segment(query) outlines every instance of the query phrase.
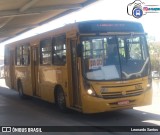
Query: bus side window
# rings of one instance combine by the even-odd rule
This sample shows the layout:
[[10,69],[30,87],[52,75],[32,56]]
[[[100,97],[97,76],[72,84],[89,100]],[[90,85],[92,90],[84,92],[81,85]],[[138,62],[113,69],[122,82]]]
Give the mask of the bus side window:
[[21,59],[22,57],[22,46],[17,46],[16,49],[16,56],[15,60],[16,58],[15,62],[16,60],[16,65],[20,66],[22,61]]
[[23,46],[22,59],[22,65],[29,65],[30,64],[30,60],[28,59],[30,59],[29,54],[30,56],[30,52],[29,45],[27,44]]
[[9,49],[10,48],[6,47],[5,48],[4,61],[5,66],[6,65],[9,65],[9,57],[10,59],[9,54]]
[[52,60],[51,54],[52,50],[52,42],[51,38],[47,38],[49,39],[45,39],[40,42],[40,64],[45,64],[50,65]]
[[61,36],[53,38],[53,64],[56,65],[65,65],[66,63],[66,39],[64,35],[62,36]]
[[24,63],[24,58],[22,56],[21,63],[23,66],[25,62]]
[[16,47],[16,52],[15,61],[16,63],[15,64],[19,66],[21,65],[25,65],[26,66],[30,64],[30,59],[29,61],[30,56],[29,58],[30,53],[29,50],[29,45],[28,44],[24,44],[26,45]]

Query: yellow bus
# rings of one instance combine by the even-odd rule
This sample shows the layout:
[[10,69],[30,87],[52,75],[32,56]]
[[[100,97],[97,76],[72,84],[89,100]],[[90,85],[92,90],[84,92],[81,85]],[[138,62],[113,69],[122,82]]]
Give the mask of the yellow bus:
[[9,44],[5,46],[5,79],[7,86],[18,91],[20,97],[31,96],[53,103],[56,103],[61,110],[65,110],[67,108],[73,109],[85,113],[95,113],[131,108],[138,106],[148,105],[152,103],[151,76],[151,70],[149,54],[145,35],[146,35],[141,24],[136,22],[124,21],[98,20],[90,21],[79,22],[72,24],[65,25],[65,26],[42,34]]

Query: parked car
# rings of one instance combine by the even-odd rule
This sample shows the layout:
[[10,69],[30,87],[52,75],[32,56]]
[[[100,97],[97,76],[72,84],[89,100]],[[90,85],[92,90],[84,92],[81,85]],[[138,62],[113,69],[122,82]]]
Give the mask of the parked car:
[[159,79],[160,77],[160,75],[158,71],[152,71],[152,78]]

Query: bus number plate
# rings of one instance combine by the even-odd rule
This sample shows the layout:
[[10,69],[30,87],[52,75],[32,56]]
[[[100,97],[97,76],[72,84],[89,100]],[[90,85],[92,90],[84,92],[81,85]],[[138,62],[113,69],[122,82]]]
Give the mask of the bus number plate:
[[129,104],[129,100],[124,100],[126,101],[122,101],[118,102],[118,105],[125,105]]

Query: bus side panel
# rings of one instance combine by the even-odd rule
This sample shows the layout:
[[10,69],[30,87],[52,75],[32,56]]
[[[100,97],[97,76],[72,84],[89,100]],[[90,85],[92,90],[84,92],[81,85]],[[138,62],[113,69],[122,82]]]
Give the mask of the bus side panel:
[[32,87],[31,72],[31,67],[29,66],[16,66],[15,69],[15,74],[17,82],[19,80],[20,80],[22,84],[24,94],[32,96],[33,94]]
[[39,85],[41,96],[42,99],[47,101],[49,102],[53,102],[55,101],[54,96],[54,90],[56,85],[60,85],[63,89],[66,94],[67,92],[67,88],[65,88],[66,80],[67,74],[66,76],[66,71],[65,67],[51,66],[40,66],[39,71]]
[[41,99],[42,99],[46,101],[53,102],[53,89],[56,83],[56,73],[54,69],[50,66],[40,66],[39,69],[39,87]]
[[9,68],[10,66],[9,65],[5,65],[4,67],[5,81],[6,85],[10,88],[11,88],[11,83],[10,76],[10,72]]
[[5,63],[4,61],[5,65],[4,68],[5,80],[6,84],[9,88],[13,88],[12,89],[16,87],[15,82],[15,76],[14,63],[14,59],[15,55],[14,54],[14,50],[10,50],[10,48],[9,47],[5,47],[5,58],[4,56],[5,60]]

